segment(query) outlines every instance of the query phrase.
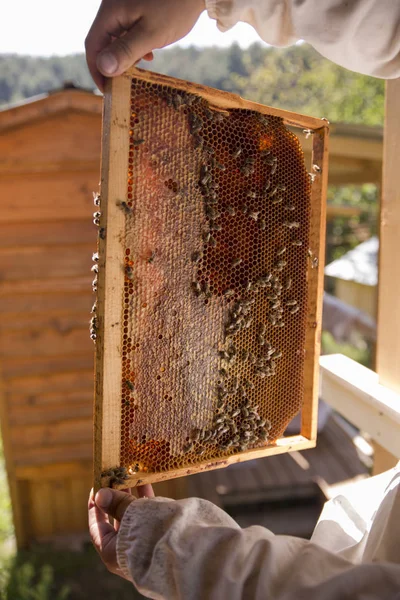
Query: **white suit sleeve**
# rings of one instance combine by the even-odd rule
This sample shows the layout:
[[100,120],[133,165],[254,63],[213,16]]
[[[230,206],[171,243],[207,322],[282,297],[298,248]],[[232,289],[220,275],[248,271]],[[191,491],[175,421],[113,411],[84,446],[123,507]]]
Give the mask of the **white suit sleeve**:
[[309,43],[321,54],[334,62],[351,70],[381,78],[400,78],[400,1],[394,0],[206,0],[206,6],[210,17],[217,20],[218,28],[222,31],[226,31],[240,21],[248,23],[253,26],[264,41],[274,46],[285,46],[290,45],[301,39]]
[[268,530],[257,525],[243,530],[225,513],[210,502],[194,498],[177,501],[161,498],[137,500],[131,503],[122,520],[117,539],[117,554],[120,567],[124,573],[146,597],[158,600],[268,600],[343,600],[347,598],[354,600],[392,598],[400,588],[400,570],[398,565],[363,564],[358,565],[306,540],[287,536],[275,536]]

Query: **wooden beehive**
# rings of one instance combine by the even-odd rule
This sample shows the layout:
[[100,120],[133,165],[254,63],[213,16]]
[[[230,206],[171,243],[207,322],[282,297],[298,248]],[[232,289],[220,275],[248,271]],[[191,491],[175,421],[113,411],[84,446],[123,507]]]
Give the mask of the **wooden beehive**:
[[18,546],[54,536],[87,532],[87,500],[92,470],[93,370],[93,345],[88,338],[89,311],[92,305],[90,266],[96,237],[92,221],[92,191],[98,186],[101,131],[102,98],[84,90],[64,89],[0,111],[0,198],[0,319],[1,419],[3,443],[9,480]]
[[[97,485],[123,486],[172,478],[245,460],[315,445],[316,430],[317,382],[323,275],[324,229],[324,202],[327,174],[327,122],[247,102],[238,96],[135,69],[111,82],[105,100],[101,194],[95,222],[100,226],[95,284],[98,296],[91,327],[96,346],[95,478]],[[289,126],[301,135],[313,136],[311,164],[306,166],[300,142]],[[302,429],[297,436],[282,437],[288,422],[302,410]]]

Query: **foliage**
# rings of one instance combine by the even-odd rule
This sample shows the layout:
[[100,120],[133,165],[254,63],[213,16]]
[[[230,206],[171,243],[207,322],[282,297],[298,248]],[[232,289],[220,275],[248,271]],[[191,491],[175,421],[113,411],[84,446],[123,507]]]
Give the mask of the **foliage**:
[[33,546],[30,550],[20,551],[0,569],[0,600],[85,600],[89,599],[98,600],[140,600],[144,597],[133,587],[132,583],[108,572],[91,544],[81,551],[55,550],[52,546],[41,545]]
[[321,340],[322,346],[322,354],[342,354],[354,360],[367,367],[371,368],[372,358],[372,349],[367,343],[360,343],[364,340],[360,340],[359,348],[348,343],[340,343],[335,341],[331,333],[327,331],[323,331]]
[[13,533],[13,529],[11,515],[11,502],[8,487],[3,451],[3,447],[0,438],[0,487],[1,491],[0,498],[0,557],[3,553],[2,546],[12,538]]
[[328,187],[328,203],[332,205],[354,207],[360,209],[360,214],[349,217],[343,216],[334,218],[327,223],[326,238],[326,264],[338,258],[359,244],[377,233],[378,189],[376,185],[372,184],[365,184],[360,186],[351,185],[342,187],[332,186]]
[[[287,48],[270,48],[257,43],[242,51],[236,43],[227,48],[186,48],[174,47],[156,52],[154,62],[141,65],[159,72],[226,90],[236,92],[249,99],[286,109],[327,118],[332,121],[381,125],[383,121],[384,101],[384,81],[354,73],[336,65],[318,54],[313,48],[305,44],[297,45]],[[0,104],[14,102],[33,95],[62,87],[64,81],[72,81],[77,85],[88,88],[94,88],[83,55],[42,58],[13,55],[0,55]]]
[[71,597],[68,587],[64,585],[56,591],[54,581],[54,571],[51,565],[43,565],[37,574],[35,567],[30,563],[24,563],[10,573],[10,578],[4,590],[0,590],[0,600],[66,600]]
[[244,61],[247,66],[246,76],[231,75],[239,92],[249,98],[262,103],[319,117],[324,117],[334,122],[343,122],[373,125],[383,124],[384,104],[384,81],[352,72],[337,65],[322,57],[308,45],[302,44],[283,49],[270,48],[265,50],[261,64],[254,66],[247,53],[244,57]]

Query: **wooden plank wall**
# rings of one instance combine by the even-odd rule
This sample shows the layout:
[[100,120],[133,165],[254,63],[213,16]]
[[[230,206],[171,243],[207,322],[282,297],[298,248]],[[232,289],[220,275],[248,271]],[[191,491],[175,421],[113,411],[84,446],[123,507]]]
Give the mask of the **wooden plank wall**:
[[3,132],[0,141],[0,203],[0,361],[2,376],[2,428],[19,547],[39,537],[86,530],[86,507],[92,471],[93,345],[89,337],[89,315],[94,299],[91,289],[92,254],[96,245],[96,228],[91,221],[94,210],[92,192],[98,189],[101,123],[101,99],[98,115],[73,110],[63,111]]

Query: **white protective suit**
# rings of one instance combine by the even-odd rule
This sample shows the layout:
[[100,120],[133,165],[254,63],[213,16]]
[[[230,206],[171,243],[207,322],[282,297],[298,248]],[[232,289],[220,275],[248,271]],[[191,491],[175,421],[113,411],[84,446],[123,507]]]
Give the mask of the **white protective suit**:
[[[209,502],[194,498],[178,501],[161,498],[137,500],[131,503],[124,516],[118,533],[117,552],[119,565],[125,574],[147,598],[169,600],[400,600],[400,466],[393,470],[357,484],[350,491],[327,503],[310,541],[287,536],[276,536],[267,529],[257,526],[241,529],[233,519]],[[349,69],[383,78],[400,78],[400,0],[205,0],[209,16],[216,19],[221,30],[225,31],[239,21],[249,22],[265,41],[276,46],[290,45],[303,38],[324,56]]]

